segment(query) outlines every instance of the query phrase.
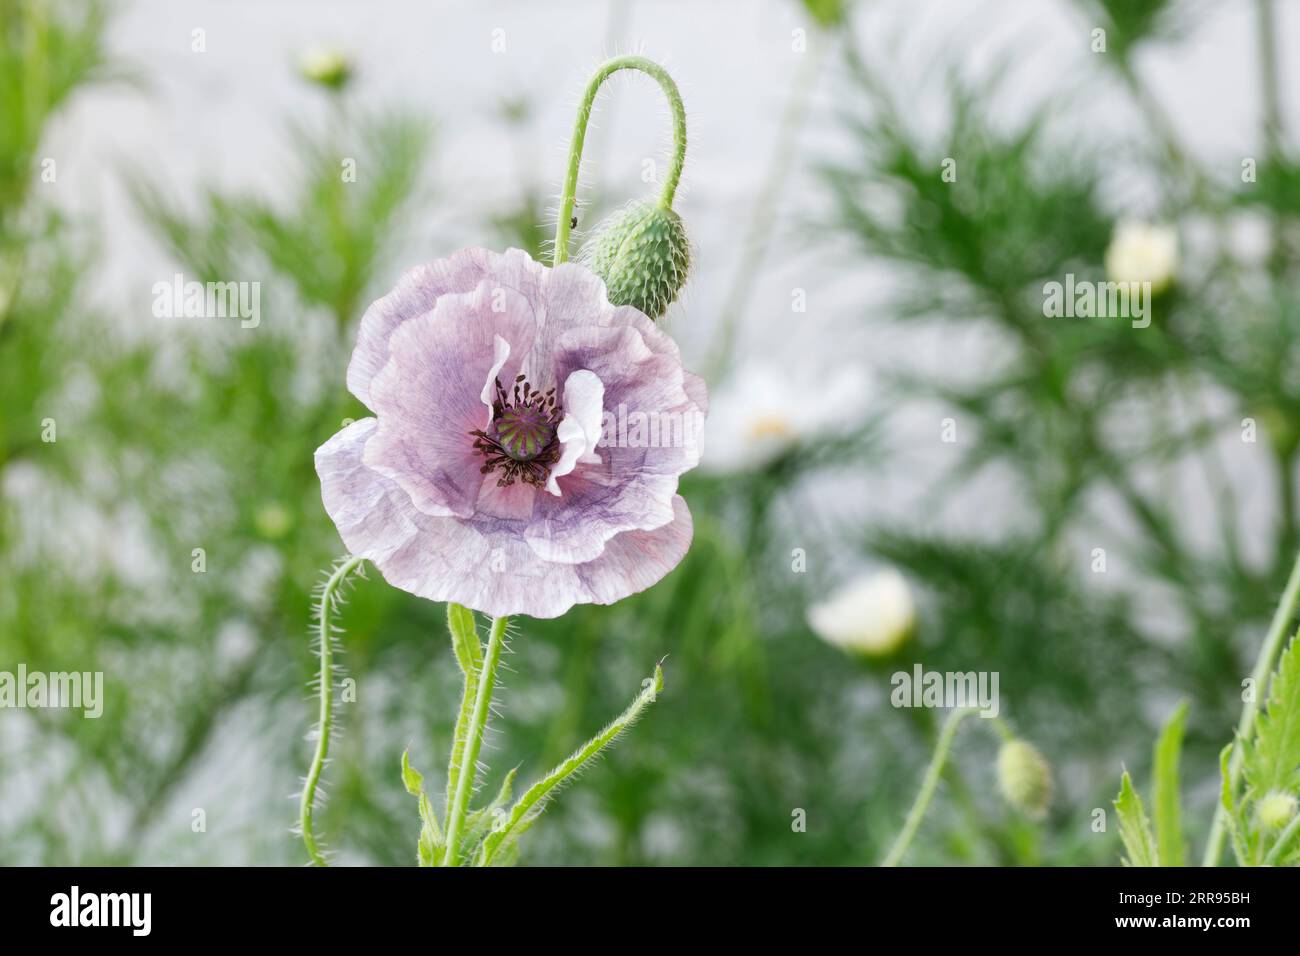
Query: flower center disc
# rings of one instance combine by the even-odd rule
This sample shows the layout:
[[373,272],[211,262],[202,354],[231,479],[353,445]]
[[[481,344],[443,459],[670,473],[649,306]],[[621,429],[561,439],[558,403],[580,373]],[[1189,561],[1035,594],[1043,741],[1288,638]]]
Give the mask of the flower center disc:
[[523,462],[531,461],[547,449],[556,434],[549,411],[529,405],[517,405],[505,408],[495,422],[496,439],[502,451],[513,460]]
[[496,379],[491,433],[477,429],[468,434],[475,437],[474,448],[483,453],[484,463],[479,469],[484,475],[499,471],[498,486],[507,487],[518,481],[540,488],[545,486],[551,467],[559,458],[560,448],[556,438],[557,427],[562,417],[562,410],[556,407],[555,387],[544,393],[532,388],[520,373],[509,392]]

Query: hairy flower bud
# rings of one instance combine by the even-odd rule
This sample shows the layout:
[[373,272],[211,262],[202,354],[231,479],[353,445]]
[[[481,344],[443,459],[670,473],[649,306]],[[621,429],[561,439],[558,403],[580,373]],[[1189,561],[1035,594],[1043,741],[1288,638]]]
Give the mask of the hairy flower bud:
[[1013,739],[1003,743],[997,758],[998,787],[1004,798],[1014,807],[1033,819],[1040,819],[1045,816],[1052,795],[1052,782],[1050,766],[1040,752],[1030,744],[1020,739]]
[[654,320],[660,318],[684,285],[690,265],[690,249],[682,220],[674,210],[651,201],[637,201],[604,221],[583,248],[583,259],[591,270],[606,283],[610,303],[635,307]]
[[1263,796],[1257,803],[1256,812],[1259,823],[1263,828],[1271,830],[1283,828],[1295,817],[1298,807],[1297,797],[1281,790],[1272,790]]

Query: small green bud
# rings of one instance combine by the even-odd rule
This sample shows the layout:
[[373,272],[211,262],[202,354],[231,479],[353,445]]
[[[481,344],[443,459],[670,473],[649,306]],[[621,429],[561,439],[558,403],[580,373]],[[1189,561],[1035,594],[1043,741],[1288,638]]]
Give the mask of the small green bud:
[[1045,815],[1052,795],[1052,782],[1050,766],[1040,752],[1030,744],[1022,740],[1013,739],[1002,744],[997,760],[998,787],[1006,801],[1032,819],[1042,819]]
[[299,62],[299,72],[307,80],[334,92],[341,91],[352,77],[353,67],[349,59],[339,50],[327,48],[316,48],[305,52]]
[[1271,830],[1280,829],[1288,824],[1296,815],[1298,804],[1296,796],[1280,790],[1271,790],[1258,801],[1256,808],[1257,819],[1263,828]]
[[605,281],[611,304],[633,306],[654,320],[660,318],[675,299],[685,283],[690,263],[690,249],[682,220],[675,211],[654,202],[637,201],[605,220],[583,248],[583,260],[594,273]]
[[293,516],[284,505],[277,501],[268,501],[259,508],[254,517],[254,524],[258,534],[269,540],[276,540],[282,538],[291,530],[293,523]]
[[803,0],[803,5],[820,27],[829,28],[840,26],[844,22],[847,12],[848,0]]

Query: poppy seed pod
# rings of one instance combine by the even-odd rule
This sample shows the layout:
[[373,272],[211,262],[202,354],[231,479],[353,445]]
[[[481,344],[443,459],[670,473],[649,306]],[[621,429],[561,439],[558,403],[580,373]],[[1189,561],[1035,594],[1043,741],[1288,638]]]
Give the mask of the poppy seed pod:
[[997,772],[999,789],[1005,799],[1014,807],[1033,819],[1043,819],[1051,799],[1052,783],[1050,766],[1040,752],[1030,744],[1020,739],[1012,739],[1003,744],[997,757]]
[[611,304],[632,306],[653,319],[659,319],[675,299],[685,283],[690,263],[690,248],[681,218],[673,209],[650,201],[637,201],[606,219],[584,247],[582,258],[591,270],[605,282]]

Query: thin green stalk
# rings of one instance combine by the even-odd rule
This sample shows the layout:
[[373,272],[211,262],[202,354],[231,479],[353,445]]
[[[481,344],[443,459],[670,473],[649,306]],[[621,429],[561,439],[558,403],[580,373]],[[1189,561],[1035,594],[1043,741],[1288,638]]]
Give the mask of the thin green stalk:
[[1293,838],[1300,829],[1300,814],[1297,814],[1283,830],[1265,858],[1263,866],[1275,866]]
[[665,209],[671,206],[684,164],[686,147],[686,119],[684,105],[675,82],[662,66],[642,56],[629,55],[610,59],[599,68],[586,87],[580,104],[571,139],[568,167],[563,187],[554,243],[553,265],[566,261],[582,153],[587,129],[596,96],[602,84],[614,73],[623,70],[638,70],[654,78],[663,90],[672,112],[673,126],[673,153],[669,170],[658,204]]
[[1277,451],[1274,456],[1280,503],[1281,519],[1278,535],[1278,559],[1297,546],[1297,539],[1300,535],[1300,520],[1297,516],[1297,506],[1294,481],[1295,452]]
[[477,634],[473,612],[467,608],[450,602],[447,607],[448,627],[452,639],[453,651],[463,675],[463,692],[454,732],[453,741],[448,766],[448,775],[445,793],[444,820],[449,819],[463,764],[465,741],[478,686],[478,682],[482,661],[482,650]]
[[508,617],[493,618],[476,691],[474,707],[466,732],[462,766],[459,774],[453,803],[446,823],[447,843],[443,866],[456,866],[459,862],[459,845],[476,775],[478,757],[489,713]]
[[[1281,155],[1283,135],[1283,113],[1280,94],[1278,45],[1280,41],[1273,0],[1256,0],[1256,25],[1261,94],[1263,106],[1263,134],[1266,153],[1271,162],[1277,162]],[[1287,258],[1285,220],[1275,209],[1272,218],[1272,233],[1269,266],[1273,279],[1280,279],[1284,273]]]
[[613,742],[635,721],[649,704],[654,702],[663,688],[662,666],[656,665],[653,677],[629,707],[599,733],[575,751],[542,779],[529,788],[512,808],[505,821],[485,839],[479,857],[479,865],[486,866],[491,864],[494,854],[512,834],[526,828],[534,815],[534,811],[547,795]]
[[339,589],[349,574],[362,564],[364,558],[350,557],[337,567],[326,582],[316,609],[320,661],[318,694],[319,700],[318,737],[315,752],[300,799],[300,820],[303,839],[313,864],[319,866],[327,865],[315,838],[313,824],[314,803],[319,780],[328,756],[332,726],[333,702],[333,658],[331,619]]
[[[1300,603],[1300,553],[1298,553],[1286,586],[1257,659],[1252,676],[1252,694],[1244,704],[1234,739],[1239,743],[1247,741],[1252,733],[1260,702],[1266,693],[1268,680]],[[1221,856],[1226,835],[1227,809],[1220,803],[1215,812],[1211,831],[1202,862],[1202,866],[1217,866]],[[1227,787],[1234,793],[1241,772],[1244,758],[1242,746],[1235,746],[1229,763]]]
[[961,708],[953,711],[946,720],[940,733],[935,750],[919,791],[906,819],[903,827],[881,865],[885,867],[893,867],[898,865],[916,833],[924,817],[937,786],[958,728],[965,718],[978,712],[972,708]]

